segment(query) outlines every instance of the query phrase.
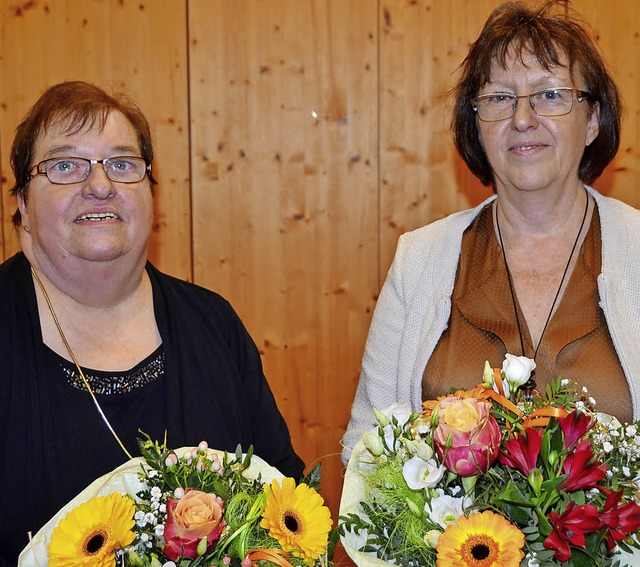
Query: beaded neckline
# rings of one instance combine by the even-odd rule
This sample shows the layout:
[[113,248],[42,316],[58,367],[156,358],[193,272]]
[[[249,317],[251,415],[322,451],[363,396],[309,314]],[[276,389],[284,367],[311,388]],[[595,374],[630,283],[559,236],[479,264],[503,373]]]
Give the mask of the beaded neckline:
[[[85,377],[91,388],[96,395],[119,395],[126,394],[139,389],[163,377],[165,373],[165,356],[162,344],[158,349],[130,370],[117,372],[96,370],[87,368],[82,368]],[[57,363],[64,374],[67,383],[76,389],[87,392],[87,388],[75,365],[51,350],[52,356],[56,358]]]

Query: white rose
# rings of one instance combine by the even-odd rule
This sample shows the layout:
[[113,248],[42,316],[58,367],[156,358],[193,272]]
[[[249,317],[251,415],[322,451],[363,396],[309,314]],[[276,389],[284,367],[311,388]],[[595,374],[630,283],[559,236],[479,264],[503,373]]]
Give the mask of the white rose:
[[439,464],[434,458],[426,461],[418,457],[414,457],[405,462],[403,469],[403,476],[409,488],[416,490],[420,490],[424,488],[434,488],[442,478],[445,471],[445,467]]
[[405,403],[397,402],[384,409],[380,410],[380,413],[385,416],[390,420],[394,416],[400,426],[407,422],[412,413],[411,407]]
[[510,354],[506,354],[502,367],[502,371],[504,379],[504,384],[505,395],[509,397],[521,386],[527,382],[536,366],[535,360],[522,356],[515,356]]

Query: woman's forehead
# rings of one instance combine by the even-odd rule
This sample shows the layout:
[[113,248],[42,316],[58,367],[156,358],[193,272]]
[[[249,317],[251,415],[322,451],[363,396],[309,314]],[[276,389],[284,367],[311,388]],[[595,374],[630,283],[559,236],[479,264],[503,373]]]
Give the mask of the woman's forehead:
[[34,146],[35,150],[42,149],[46,146],[72,144],[76,142],[108,139],[117,143],[138,146],[138,139],[133,126],[123,114],[117,111],[113,111],[104,117],[89,117],[81,118],[67,117],[61,120],[53,120],[47,127],[42,129],[37,138]]
[[568,58],[564,52],[559,51],[558,64],[543,60],[529,50],[519,51],[512,48],[502,57],[496,54],[491,61],[487,83],[491,83],[511,77],[529,76],[536,80],[557,79],[571,81],[576,73],[571,70]]

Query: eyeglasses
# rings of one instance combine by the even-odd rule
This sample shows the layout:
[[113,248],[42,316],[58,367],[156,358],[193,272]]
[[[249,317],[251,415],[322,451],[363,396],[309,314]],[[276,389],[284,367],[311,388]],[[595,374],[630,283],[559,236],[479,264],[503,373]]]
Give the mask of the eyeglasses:
[[528,99],[531,107],[538,116],[545,116],[549,117],[566,115],[571,112],[573,105],[573,93],[575,92],[577,100],[581,102],[590,96],[590,93],[570,87],[557,87],[537,91],[528,95],[516,95],[505,93],[492,93],[480,95],[471,99],[471,106],[481,120],[489,122],[505,120],[514,116],[518,100],[523,98]]
[[82,182],[89,177],[92,165],[101,164],[108,178],[112,181],[122,183],[135,183],[141,181],[145,175],[151,172],[151,164],[148,164],[144,158],[132,156],[117,156],[99,160],[95,160],[76,157],[59,157],[47,159],[40,162],[32,168],[31,176],[40,175],[45,175],[52,184],[70,184]]

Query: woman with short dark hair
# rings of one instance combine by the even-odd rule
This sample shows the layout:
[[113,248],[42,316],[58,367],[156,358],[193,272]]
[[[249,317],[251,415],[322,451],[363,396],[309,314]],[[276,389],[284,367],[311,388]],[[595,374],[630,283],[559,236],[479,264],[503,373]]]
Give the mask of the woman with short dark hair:
[[416,412],[424,401],[445,393],[452,387],[468,388],[480,384],[485,360],[499,368],[506,353],[533,358],[536,364],[534,380],[526,388],[543,387],[559,375],[584,385],[597,402],[597,408],[627,421],[640,417],[640,211],[613,199],[606,198],[587,185],[600,175],[618,151],[621,110],[617,88],[584,24],[568,10],[568,2],[551,1],[536,9],[515,1],[495,8],[461,66],[461,76],[453,94],[455,102],[452,126],[455,144],[471,171],[485,184],[493,186],[496,195],[472,210],[463,211],[402,236],[374,314],[363,359],[361,376],[344,442],[344,460],[363,431],[374,425],[372,407],[384,408],[398,401],[408,402]]

